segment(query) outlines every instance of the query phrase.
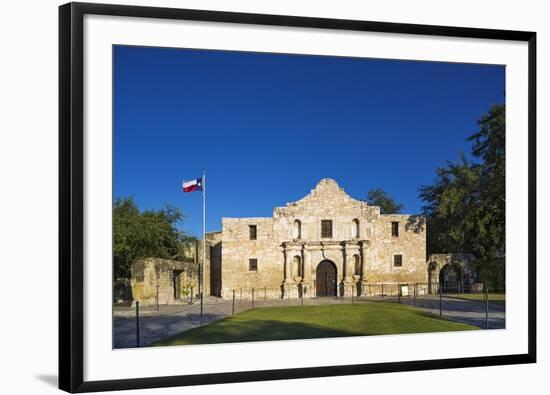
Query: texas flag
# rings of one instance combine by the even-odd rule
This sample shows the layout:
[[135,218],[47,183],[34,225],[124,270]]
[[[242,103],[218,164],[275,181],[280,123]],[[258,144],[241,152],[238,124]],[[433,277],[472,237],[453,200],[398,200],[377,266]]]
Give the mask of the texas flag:
[[189,181],[184,181],[182,185],[183,192],[187,192],[202,191],[203,189],[203,179],[201,178],[196,178],[196,179]]

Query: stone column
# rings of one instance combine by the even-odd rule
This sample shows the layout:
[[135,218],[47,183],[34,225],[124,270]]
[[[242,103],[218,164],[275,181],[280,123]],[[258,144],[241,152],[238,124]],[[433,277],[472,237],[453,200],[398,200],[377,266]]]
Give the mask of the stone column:
[[353,263],[353,255],[351,252],[350,246],[345,242],[343,250],[343,265],[345,273],[344,282],[344,296],[351,296],[353,289],[352,267]]
[[302,289],[306,288],[306,292],[304,296],[307,297],[311,297],[315,294],[313,294],[311,277],[311,252],[305,244],[302,251]]
[[351,272],[352,274],[351,266],[353,262],[352,255],[347,245],[346,246],[343,251],[344,265],[345,274],[344,281],[345,283],[349,283],[352,281]]
[[287,284],[291,282],[291,278],[290,267],[291,263],[288,252],[285,247],[284,256],[284,283]]
[[292,279],[291,266],[293,255],[286,245],[285,247],[284,253],[285,259],[284,275],[283,288],[283,297],[286,298],[295,297],[292,291],[293,280]]
[[361,244],[360,252],[361,266],[360,280],[361,284],[361,294],[366,296],[366,291],[368,288],[368,267],[367,258],[369,243],[369,241],[364,240]]

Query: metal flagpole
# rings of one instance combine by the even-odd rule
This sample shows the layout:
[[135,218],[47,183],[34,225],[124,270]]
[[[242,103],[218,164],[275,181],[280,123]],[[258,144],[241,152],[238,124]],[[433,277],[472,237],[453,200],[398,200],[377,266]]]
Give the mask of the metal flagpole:
[[206,190],[206,184],[205,180],[206,178],[206,174],[203,170],[202,186],[203,214],[203,254],[202,277],[202,293],[204,299],[205,293],[205,278],[206,256],[206,242],[205,233],[206,223],[205,219],[206,215],[205,213],[206,209],[206,200],[205,196]]

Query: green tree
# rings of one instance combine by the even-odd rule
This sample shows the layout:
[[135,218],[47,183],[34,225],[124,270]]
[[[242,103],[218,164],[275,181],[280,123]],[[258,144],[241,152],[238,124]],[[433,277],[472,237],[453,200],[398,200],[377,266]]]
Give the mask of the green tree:
[[476,263],[480,280],[488,282],[494,289],[504,289],[505,233],[505,105],[496,105],[478,121],[479,131],[468,138],[472,143],[471,160],[467,159],[465,154],[461,154],[460,161],[450,162],[436,170],[436,178],[434,184],[420,187],[420,197],[424,202],[423,213],[428,219],[428,231],[427,235],[428,253],[455,252],[472,252],[476,257]]
[[367,197],[367,204],[375,206],[379,206],[382,214],[396,214],[400,213],[403,207],[403,204],[398,203],[392,198],[381,188],[374,188],[369,191]]
[[450,253],[471,252],[471,248],[477,219],[477,209],[475,197],[479,186],[479,169],[471,164],[466,158],[463,153],[459,162],[447,162],[446,166],[438,168],[436,172],[436,181],[432,185],[420,187],[420,197],[426,203],[422,210],[428,221],[427,248],[429,253],[437,253],[446,252]]
[[115,202],[113,214],[113,239],[114,273],[116,278],[129,278],[131,265],[136,259],[147,257],[153,257],[177,259],[181,250],[181,243],[186,240],[187,236],[176,228],[176,224],[184,219],[183,213],[175,207],[167,205],[159,210],[148,210],[141,212],[131,197],[118,198]]

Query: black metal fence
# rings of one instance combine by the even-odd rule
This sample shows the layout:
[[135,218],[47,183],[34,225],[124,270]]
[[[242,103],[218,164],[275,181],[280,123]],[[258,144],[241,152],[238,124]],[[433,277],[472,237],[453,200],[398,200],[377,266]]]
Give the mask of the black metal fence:
[[[224,298],[217,296],[193,296],[179,305],[141,306],[137,301],[130,311],[124,311],[125,317],[131,320],[133,315],[135,331],[130,328],[125,333],[135,333],[134,341],[126,340],[120,343],[122,347],[139,347],[155,341],[156,335],[166,335],[166,333],[150,333],[157,327],[164,331],[166,327],[185,330],[191,327],[201,326],[226,316],[234,315],[252,308],[280,306],[307,306],[329,304],[354,304],[382,302],[408,304],[451,319],[456,319],[457,306],[463,309],[473,305],[477,317],[474,324],[482,328],[489,329],[490,315],[490,305],[488,289],[485,285],[471,287],[467,293],[465,288],[460,286],[452,287],[448,284],[432,283],[373,283],[347,290],[343,293],[337,292],[331,297],[319,297],[294,289],[294,292],[285,292],[279,288],[275,289],[266,287],[234,289],[224,293]],[[471,303],[464,303],[462,299],[476,299]],[[115,329],[115,348],[117,348],[117,334]],[[484,314],[484,322],[478,318]],[[155,322],[155,318],[166,323]],[[482,290],[473,297],[476,290]],[[149,321],[156,324],[149,326]]]

